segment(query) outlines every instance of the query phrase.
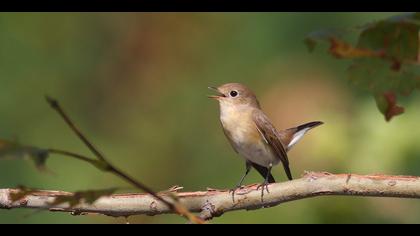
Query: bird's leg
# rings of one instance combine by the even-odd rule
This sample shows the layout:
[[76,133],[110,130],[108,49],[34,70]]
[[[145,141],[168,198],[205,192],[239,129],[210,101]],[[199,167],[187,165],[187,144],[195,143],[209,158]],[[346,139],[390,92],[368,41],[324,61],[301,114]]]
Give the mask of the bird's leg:
[[234,195],[235,191],[239,188],[241,188],[242,183],[250,171],[252,167],[251,164],[250,165],[247,161],[246,166],[246,171],[245,173],[241,178],[239,182],[235,187],[235,188],[229,190],[229,192],[232,192],[232,199],[234,203]]
[[236,186],[236,188],[240,188],[242,186],[242,182],[243,182],[246,176],[247,176],[251,169],[251,165],[248,165],[247,163],[246,167],[246,171],[244,175],[242,177],[239,182]]
[[262,188],[261,195],[261,201],[263,201],[264,192],[264,188],[266,188],[268,194],[269,192],[270,194],[268,187],[268,183],[269,185],[268,180],[271,173],[272,166],[271,162],[268,168],[267,168],[268,170],[264,181],[261,185],[257,187],[257,191],[260,187]]

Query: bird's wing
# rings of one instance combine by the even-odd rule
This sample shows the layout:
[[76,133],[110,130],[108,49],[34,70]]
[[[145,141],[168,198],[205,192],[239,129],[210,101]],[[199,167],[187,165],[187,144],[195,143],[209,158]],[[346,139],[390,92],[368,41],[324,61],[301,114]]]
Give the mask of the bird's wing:
[[263,112],[259,110],[255,110],[253,113],[253,119],[255,123],[258,130],[266,142],[270,147],[275,155],[279,158],[282,163],[288,178],[292,180],[291,170],[290,172],[288,157],[284,147],[280,139],[277,134],[277,130],[275,128],[271,123],[268,118]]

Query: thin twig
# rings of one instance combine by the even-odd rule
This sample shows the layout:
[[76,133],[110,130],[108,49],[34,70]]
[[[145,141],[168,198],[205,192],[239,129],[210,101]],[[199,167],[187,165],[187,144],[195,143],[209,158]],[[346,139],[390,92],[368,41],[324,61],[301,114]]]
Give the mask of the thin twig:
[[63,150],[56,149],[50,148],[46,150],[49,152],[47,153],[55,154],[59,154],[65,156],[69,156],[79,160],[87,162],[95,166],[96,162],[97,161],[93,160],[92,159],[82,155],[75,153]]
[[81,132],[71,120],[69,117],[60,106],[57,100],[54,99],[48,96],[46,96],[46,100],[55,111],[57,111],[67,124],[76,134],[84,143],[95,155],[99,159],[105,162],[105,158],[103,154],[97,149],[94,146]]
[[[109,165],[107,169],[107,171],[111,172],[117,175],[136,187],[152,195],[156,198],[164,202],[166,202],[166,200],[155,194],[151,189],[135,180],[134,179],[118,169],[111,165]],[[97,161],[94,160],[82,155],[67,151],[55,149],[47,149],[49,153],[64,155],[65,156],[69,156],[89,163],[97,167]]]

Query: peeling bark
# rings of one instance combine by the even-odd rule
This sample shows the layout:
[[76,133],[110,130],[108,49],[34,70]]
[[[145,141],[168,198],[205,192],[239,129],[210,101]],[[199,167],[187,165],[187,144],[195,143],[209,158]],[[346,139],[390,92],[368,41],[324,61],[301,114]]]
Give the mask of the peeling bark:
[[[326,195],[366,196],[375,197],[420,198],[420,177],[408,176],[368,175],[346,174],[333,174],[322,172],[307,172],[302,178],[286,182],[270,184],[269,188],[270,192],[265,194],[261,200],[261,190],[257,190],[258,184],[249,185],[237,190],[233,202],[231,193],[227,190],[208,189],[207,191],[187,192],[176,192],[179,188],[170,194],[176,194],[178,199],[189,211],[201,213],[200,217],[206,220],[222,215],[227,212],[237,210],[253,210],[268,207],[272,207],[285,202],[307,198]],[[76,215],[95,213],[109,216],[154,215],[173,213],[167,206],[148,194],[116,194],[98,199],[92,204],[82,203],[71,208],[67,203],[54,206],[50,205],[57,196],[72,195],[72,193],[57,191],[41,191],[33,193],[16,202],[12,202],[9,197],[10,193],[18,190],[10,189],[0,189],[0,209],[6,209],[21,208],[42,209],[53,211],[70,212]],[[167,192],[158,194],[170,202],[171,198]]]

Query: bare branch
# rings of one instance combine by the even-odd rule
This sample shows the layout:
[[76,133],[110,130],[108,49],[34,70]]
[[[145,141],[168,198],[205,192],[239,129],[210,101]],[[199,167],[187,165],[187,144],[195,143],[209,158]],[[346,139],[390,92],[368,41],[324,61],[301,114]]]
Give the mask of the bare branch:
[[84,161],[93,165],[96,167],[98,166],[98,161],[92,159],[88,157],[75,153],[68,151],[56,149],[50,148],[46,150],[49,152],[47,153],[53,154],[57,154],[74,158],[78,160]]
[[[406,176],[368,175],[344,174],[336,174],[312,172],[308,172],[302,178],[291,181],[269,185],[270,192],[265,195],[262,203],[260,190],[256,191],[257,185],[250,185],[236,191],[235,202],[232,201],[232,197],[228,190],[211,190],[195,192],[182,192],[176,194],[183,206],[192,212],[200,212],[202,218],[207,220],[230,211],[239,210],[253,210],[265,207],[272,207],[285,202],[318,196],[331,195],[356,196],[411,198],[420,198],[420,177]],[[56,191],[40,191],[29,195],[17,202],[12,202],[9,197],[10,193],[17,190],[3,188],[0,192],[0,209],[24,208],[43,209],[54,211],[72,212],[74,214],[80,214],[97,213],[110,216],[153,215],[175,213],[167,205],[148,194],[117,194],[100,198],[92,204],[81,204],[71,208],[66,204],[62,204],[51,207],[51,203],[57,196],[72,195],[71,193]],[[158,195],[167,200],[171,198],[168,193],[163,192]]]
[[58,101],[46,95],[46,99],[49,104],[63,119],[70,128],[74,132],[99,160],[99,162],[84,156],[70,152],[54,149],[47,149],[52,153],[60,154],[78,159],[87,162],[104,171],[107,171],[123,179],[131,184],[137,188],[144,191],[163,203],[171,210],[188,219],[194,223],[204,223],[201,218],[196,216],[190,212],[181,204],[177,202],[172,199],[165,199],[158,195],[149,187],[133,178],[116,167],[108,161],[105,157],[86,137],[75,124],[66,113],[63,108],[59,105]]
[[66,123],[72,130],[82,141],[94,154],[99,160],[105,161],[105,157],[104,156],[82,133],[71,120],[67,114],[64,111],[59,104],[58,101],[46,95],[46,99],[49,104],[63,119]]

